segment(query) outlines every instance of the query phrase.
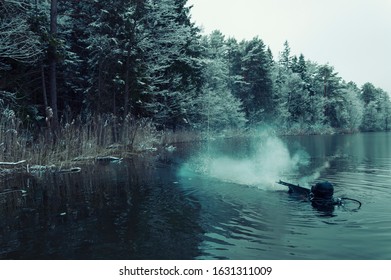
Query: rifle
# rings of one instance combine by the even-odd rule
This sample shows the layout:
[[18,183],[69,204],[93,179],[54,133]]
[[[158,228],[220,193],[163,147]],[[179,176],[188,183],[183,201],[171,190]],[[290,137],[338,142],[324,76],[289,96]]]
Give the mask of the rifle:
[[278,184],[286,186],[289,188],[289,193],[295,193],[309,195],[311,191],[310,189],[303,187],[299,186],[301,185],[296,185],[279,180]]

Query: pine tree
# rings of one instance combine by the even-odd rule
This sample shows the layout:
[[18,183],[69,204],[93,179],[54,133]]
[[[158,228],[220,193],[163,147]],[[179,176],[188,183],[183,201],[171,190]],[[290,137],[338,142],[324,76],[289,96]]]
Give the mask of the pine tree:
[[204,86],[196,101],[199,111],[192,123],[199,129],[218,130],[241,127],[246,123],[245,115],[242,109],[242,104],[240,100],[232,94],[232,90],[230,86],[232,85],[232,77],[230,73],[228,49],[227,43],[222,33],[218,31],[214,31],[210,35],[203,38],[204,60]]
[[322,85],[323,96],[325,100],[324,113],[326,118],[328,122],[332,127],[339,128],[342,126],[338,121],[337,115],[337,111],[341,109],[341,106],[346,106],[346,101],[344,97],[344,94],[342,82],[342,78],[338,76],[338,73],[334,72],[334,68],[328,65],[322,65],[318,67],[317,79]]
[[375,88],[374,84],[368,83],[363,85],[361,92],[361,97],[363,101],[364,105],[364,113],[362,125],[362,130],[366,131],[370,131],[389,130],[390,114],[391,104],[389,94],[379,88]]
[[243,87],[247,86],[244,81],[242,65],[242,59],[243,53],[239,44],[234,38],[227,38],[226,43],[227,52],[226,57],[228,68],[229,74],[228,72],[229,77],[228,86],[232,93],[235,97],[240,98]]
[[[110,111],[115,114],[121,112],[122,116],[126,116],[140,96],[142,89],[141,77],[138,73],[140,65],[140,60],[141,54],[145,48],[146,40],[146,33],[143,20],[144,14],[144,2],[140,1],[123,1],[115,0],[109,5],[105,5],[100,2],[95,2],[91,8],[89,15],[91,21],[88,35],[85,42],[89,51],[89,63],[93,68],[94,75],[90,77],[89,81],[90,85],[89,92],[90,99],[94,99],[98,98],[96,105],[99,112]],[[111,98],[106,98],[108,94]]]
[[343,90],[344,92],[344,96],[345,104],[337,110],[338,117],[338,121],[342,129],[347,130],[351,132],[357,132],[362,122],[364,109],[363,107],[363,103],[360,98],[360,91],[358,87],[354,83],[350,82],[350,83],[346,84]]
[[323,81],[319,76],[319,65],[310,61],[306,63],[307,72],[307,76],[309,81],[306,85],[309,91],[310,97],[309,115],[312,117],[309,123],[315,130],[321,129],[326,130],[328,126],[327,120],[325,114],[326,99],[324,96],[324,85]]
[[370,83],[365,83],[362,87],[362,98],[363,102],[367,105],[368,104],[372,101],[375,101],[376,99],[377,91],[374,85]]
[[184,1],[176,1],[172,0],[156,1],[148,1],[148,13],[144,19],[146,23],[147,37],[148,42],[144,50],[143,61],[145,65],[144,71],[145,83],[147,87],[144,93],[142,102],[146,112],[160,124],[166,127],[170,127],[174,129],[179,125],[185,125],[188,111],[192,106],[192,95],[197,88],[201,66],[199,58],[199,42],[195,36],[196,31],[186,18],[188,9],[184,7]]
[[308,79],[307,72],[307,68],[305,58],[303,54],[300,54],[297,66],[297,73],[299,73],[301,77],[304,81],[307,81]]
[[243,79],[245,86],[240,95],[240,97],[246,109],[246,114],[249,122],[255,124],[267,120],[271,117],[274,108],[272,90],[272,85],[270,63],[269,57],[266,52],[266,48],[262,40],[258,38],[255,38],[250,41],[243,43],[242,71]]
[[284,48],[282,52],[280,52],[279,61],[280,66],[286,69],[287,69],[291,68],[292,60],[291,53],[291,49],[287,40],[286,42],[285,40],[283,48],[284,46]]

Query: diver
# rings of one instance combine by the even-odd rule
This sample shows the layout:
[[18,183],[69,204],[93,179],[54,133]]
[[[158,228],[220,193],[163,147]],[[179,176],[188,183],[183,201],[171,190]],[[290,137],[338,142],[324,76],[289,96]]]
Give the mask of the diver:
[[345,200],[350,200],[358,203],[357,211],[361,207],[362,203],[358,200],[345,197],[335,199],[333,196],[334,192],[334,187],[330,182],[326,181],[317,183],[311,187],[311,189],[306,188],[299,185],[295,185],[290,183],[284,182],[280,180],[278,183],[279,184],[286,186],[290,189],[288,192],[294,194],[299,195],[311,202],[312,206],[317,209],[323,211],[333,211],[335,206],[342,206]]

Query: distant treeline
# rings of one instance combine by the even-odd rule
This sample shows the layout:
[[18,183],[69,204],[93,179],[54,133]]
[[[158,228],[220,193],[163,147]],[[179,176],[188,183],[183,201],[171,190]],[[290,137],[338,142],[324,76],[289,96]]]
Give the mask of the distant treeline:
[[88,119],[92,116],[108,114],[116,116],[120,122],[130,116],[137,119],[148,118],[160,128],[174,129],[219,130],[234,128],[257,127],[261,125],[274,126],[280,133],[311,133],[369,131],[390,130],[391,105],[389,94],[368,82],[360,88],[355,83],[344,81],[331,65],[321,65],[307,59],[303,55],[297,56],[291,54],[287,41],[278,57],[274,58],[271,51],[260,38],[239,42],[233,38],[227,38],[218,30],[205,37],[190,19],[191,8],[186,5],[187,0],[109,0],[103,1],[5,0],[0,2],[0,106],[2,114],[13,112],[21,119],[24,127],[55,126],[68,123],[75,119]]

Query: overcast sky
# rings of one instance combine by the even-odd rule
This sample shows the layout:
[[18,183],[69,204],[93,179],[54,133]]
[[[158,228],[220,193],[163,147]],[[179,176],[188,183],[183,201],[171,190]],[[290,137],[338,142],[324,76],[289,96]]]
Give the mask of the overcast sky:
[[192,19],[207,34],[214,30],[219,30],[228,37],[234,37],[239,40],[252,38],[258,35],[271,49],[276,59],[278,54],[282,50],[284,41],[288,40],[293,54],[303,53],[306,58],[321,64],[330,63],[345,81],[354,81],[359,87],[366,82],[372,82],[376,87],[380,87],[391,94],[391,0],[188,0],[188,5],[193,5],[192,12]]

